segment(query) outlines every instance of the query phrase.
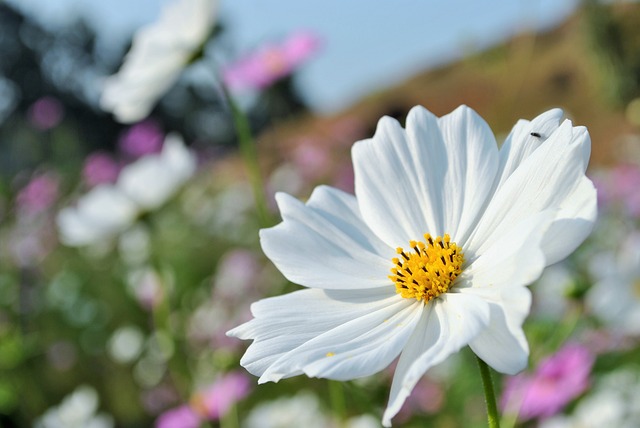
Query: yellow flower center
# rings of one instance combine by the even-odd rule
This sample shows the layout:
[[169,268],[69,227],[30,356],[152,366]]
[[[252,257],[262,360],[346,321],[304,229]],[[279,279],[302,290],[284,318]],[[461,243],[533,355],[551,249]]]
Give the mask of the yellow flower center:
[[461,273],[464,256],[461,248],[451,241],[449,235],[445,233],[444,238],[439,236],[434,239],[428,233],[424,235],[425,242],[415,241],[410,241],[409,246],[412,250],[406,251],[400,247],[396,249],[400,257],[391,259],[394,265],[391,269],[392,274],[388,277],[396,284],[396,292],[405,298],[413,298],[427,302],[448,291],[456,277]]

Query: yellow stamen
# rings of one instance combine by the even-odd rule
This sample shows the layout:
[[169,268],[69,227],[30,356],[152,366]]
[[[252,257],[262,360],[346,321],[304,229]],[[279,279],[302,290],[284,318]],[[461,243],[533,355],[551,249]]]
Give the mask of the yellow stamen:
[[428,233],[424,235],[425,242],[409,241],[410,250],[406,251],[402,247],[397,248],[398,257],[392,259],[393,265],[389,278],[395,283],[397,292],[404,298],[413,298],[427,302],[448,291],[456,277],[461,273],[464,256],[462,251],[450,238],[448,234],[433,239]]

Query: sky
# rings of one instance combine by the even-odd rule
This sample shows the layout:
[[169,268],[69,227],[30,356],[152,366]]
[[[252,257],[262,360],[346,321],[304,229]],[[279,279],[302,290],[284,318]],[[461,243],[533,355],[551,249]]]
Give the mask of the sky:
[[[396,84],[420,71],[450,62],[470,52],[484,48],[523,31],[549,28],[561,22],[576,9],[579,0],[287,0],[222,0],[220,18],[226,25],[227,35],[237,52],[245,53],[267,41],[276,41],[297,30],[303,29],[315,32],[323,41],[323,49],[299,71],[296,81],[303,96],[315,111],[329,113],[346,107],[374,91]],[[102,47],[119,52],[137,28],[156,19],[162,6],[171,0],[5,0],[33,14],[52,29],[79,16],[86,18],[96,29]]]

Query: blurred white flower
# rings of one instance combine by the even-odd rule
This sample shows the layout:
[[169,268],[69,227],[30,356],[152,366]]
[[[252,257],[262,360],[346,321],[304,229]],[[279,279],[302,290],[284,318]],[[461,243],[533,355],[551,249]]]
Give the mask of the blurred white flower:
[[355,196],[326,186],[317,187],[305,204],[283,193],[276,196],[284,222],[260,233],[263,251],[288,280],[310,288],[256,302],[250,308],[255,318],[227,333],[231,336],[253,340],[240,363],[262,383],[304,374],[313,377],[346,380],[372,375],[398,360],[382,424],[388,426],[424,373],[468,344],[480,359],[502,373],[515,374],[527,366],[529,349],[522,326],[531,306],[531,293],[526,286],[538,279],[544,268],[568,256],[591,232],[596,215],[596,191],[585,173],[590,153],[590,139],[585,127],[575,127],[567,120],[560,124],[562,110],[552,110],[531,121],[519,121],[500,150],[488,124],[470,108],[463,106],[440,119],[420,106],[409,111],[406,129],[389,116],[380,120],[374,138],[355,143],[352,152],[355,174]]
[[568,289],[574,285],[576,272],[571,271],[569,266],[561,262],[548,267],[532,287],[534,294],[534,299],[532,308],[532,312],[539,316],[559,320],[567,312],[569,301],[565,296]]
[[207,38],[213,26],[217,10],[218,0],[175,0],[164,8],[159,20],[139,30],[134,36],[131,48],[117,74],[106,79],[101,100],[102,108],[113,113],[118,121],[128,123],[139,121],[148,115],[157,101],[175,82],[184,68],[198,51]]
[[91,387],[84,385],[78,387],[73,393],[65,398],[60,405],[51,408],[35,422],[35,428],[110,428],[114,426],[113,418],[109,415],[105,414],[96,414],[99,402],[97,392]]
[[129,165],[122,170],[118,179],[117,185],[127,197],[134,201],[141,211],[150,211],[156,209],[165,202],[194,174],[196,167],[196,159],[192,152],[185,148],[182,138],[175,134],[169,134],[165,140],[162,152],[157,154],[148,155]]
[[344,428],[380,428],[380,420],[372,415],[367,414],[348,419],[344,424],[338,425]]
[[128,363],[136,359],[142,351],[144,339],[144,335],[138,327],[132,326],[125,326],[116,330],[111,337],[108,343],[108,351],[113,360],[120,363]]
[[128,229],[140,214],[157,208],[171,197],[195,172],[196,162],[194,154],[185,147],[181,137],[171,134],[166,137],[162,153],[145,156],[124,168],[115,184],[104,184],[97,186],[80,198],[75,206],[65,208],[56,216],[61,241],[68,246],[81,246],[99,243]]
[[635,232],[628,237],[622,244],[618,254],[608,253],[596,255],[592,265],[599,269],[592,269],[594,274],[599,275],[599,279],[589,291],[586,298],[587,305],[597,316],[613,329],[624,334],[635,335],[640,335],[640,233]]
[[248,416],[243,426],[247,428],[289,428],[293,427],[316,428],[326,428],[331,425],[330,419],[325,416],[315,395],[307,391],[303,391],[292,397],[285,397],[261,404],[255,407]]

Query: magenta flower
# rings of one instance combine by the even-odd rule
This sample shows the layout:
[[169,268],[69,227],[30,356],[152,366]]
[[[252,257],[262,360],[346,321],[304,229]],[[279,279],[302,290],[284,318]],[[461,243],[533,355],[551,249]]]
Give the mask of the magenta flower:
[[88,156],[85,160],[82,172],[82,175],[85,182],[91,187],[104,183],[114,183],[119,175],[120,167],[110,154],[101,152],[97,152]]
[[250,382],[247,376],[241,372],[237,371],[229,373],[204,390],[195,394],[191,400],[191,406],[195,409],[207,420],[218,420],[224,416],[233,406],[237,402],[247,396],[250,391]]
[[543,360],[533,374],[521,374],[507,378],[501,402],[501,406],[504,412],[518,413],[519,420],[523,421],[535,418],[546,418],[556,414],[575,398],[584,392],[589,387],[589,375],[594,362],[594,357],[588,349],[578,344],[568,344],[555,354]]
[[321,142],[315,141],[308,139],[302,139],[297,145],[293,153],[293,163],[303,178],[308,181],[312,182],[319,179],[327,174],[331,167],[331,158],[327,147]]
[[201,419],[198,414],[187,405],[183,405],[165,412],[156,420],[155,428],[199,428]]
[[183,405],[165,412],[156,420],[156,428],[198,428],[203,421],[215,421],[225,416],[235,403],[247,396],[250,391],[250,382],[247,376],[238,371],[228,373],[208,387],[194,394],[188,405]]
[[634,218],[640,217],[640,194],[637,190],[640,185],[640,166],[629,163],[624,163],[618,165],[614,168],[596,176],[594,181],[598,190],[598,201],[601,206],[615,205],[620,207],[629,215]]
[[164,139],[164,135],[158,123],[148,119],[132,126],[122,134],[119,140],[119,147],[122,152],[128,156],[135,158],[143,156],[147,154],[160,152]]
[[28,214],[36,214],[49,208],[56,200],[58,196],[59,185],[59,181],[57,176],[51,173],[45,173],[32,178],[30,182],[18,193],[16,201],[18,208],[22,211]]
[[64,108],[60,101],[52,97],[47,96],[39,98],[30,107],[27,114],[30,123],[36,128],[43,131],[51,129],[57,126],[62,121],[64,114]]
[[320,44],[319,40],[314,34],[306,32],[298,32],[290,36],[281,44],[275,45],[269,44],[264,46],[256,52],[228,66],[223,72],[223,79],[226,86],[235,90],[244,90],[248,89],[261,90],[271,85],[280,79],[290,74],[301,64],[317,51]]

